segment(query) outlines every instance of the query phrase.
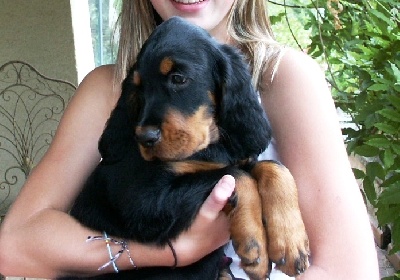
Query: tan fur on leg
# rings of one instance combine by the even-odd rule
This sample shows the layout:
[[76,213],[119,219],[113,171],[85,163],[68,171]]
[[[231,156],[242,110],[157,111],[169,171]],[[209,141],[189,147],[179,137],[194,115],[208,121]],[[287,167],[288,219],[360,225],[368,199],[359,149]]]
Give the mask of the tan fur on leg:
[[268,259],[266,247],[267,242],[265,230],[262,221],[261,200],[257,188],[257,182],[252,178],[244,174],[236,179],[236,186],[237,204],[233,209],[228,205],[225,209],[228,213],[231,224],[231,236],[235,250],[241,259],[241,265],[250,278],[255,280],[260,279],[265,279],[269,273],[268,268]]
[[305,271],[309,265],[309,246],[308,239],[298,204],[297,188],[293,177],[287,168],[275,162],[269,161],[263,161],[257,163],[252,170],[252,174],[258,183],[258,189],[261,196],[264,220],[266,220],[266,225],[268,240],[268,253],[271,260],[276,263],[278,269],[291,276],[297,275]]

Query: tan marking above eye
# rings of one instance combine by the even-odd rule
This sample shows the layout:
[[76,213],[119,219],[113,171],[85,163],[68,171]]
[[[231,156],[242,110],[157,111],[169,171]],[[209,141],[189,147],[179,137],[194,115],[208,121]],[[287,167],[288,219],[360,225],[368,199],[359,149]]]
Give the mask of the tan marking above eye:
[[139,86],[141,82],[140,74],[136,71],[134,71],[133,76],[133,83],[137,86]]
[[174,64],[173,60],[171,58],[167,57],[166,57],[164,58],[163,58],[160,64],[160,72],[164,75],[166,75],[171,71]]

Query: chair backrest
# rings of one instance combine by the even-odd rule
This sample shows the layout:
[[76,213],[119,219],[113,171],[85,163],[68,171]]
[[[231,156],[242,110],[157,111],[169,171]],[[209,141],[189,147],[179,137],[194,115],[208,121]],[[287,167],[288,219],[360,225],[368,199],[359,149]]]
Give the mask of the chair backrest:
[[42,75],[33,67],[25,62],[17,61],[10,61],[0,67],[0,216],[4,214],[17,195],[32,169],[43,156],[52,140],[63,112],[77,88],[69,82],[49,78]]

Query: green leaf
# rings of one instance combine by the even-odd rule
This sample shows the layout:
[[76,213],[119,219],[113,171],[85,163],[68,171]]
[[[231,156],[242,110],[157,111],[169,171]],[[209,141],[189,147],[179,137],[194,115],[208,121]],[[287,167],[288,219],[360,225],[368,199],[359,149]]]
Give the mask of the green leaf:
[[[399,111],[400,109],[400,97],[398,96],[392,95],[388,95],[387,98],[393,106],[397,108]],[[397,75],[399,75],[398,79],[400,79],[400,71],[399,74]]]
[[383,179],[385,178],[385,172],[381,164],[377,162],[369,162],[366,166],[366,175],[372,180],[370,181],[374,181],[376,178]]
[[400,274],[399,276],[393,275],[394,276],[390,276],[386,277],[380,279],[383,280],[396,280],[400,279],[400,278],[397,277],[400,277]]
[[400,155],[400,144],[398,144],[392,143],[392,148],[394,152],[398,155]]
[[399,185],[400,183],[400,173],[393,173],[395,174],[391,174],[386,180],[384,180],[380,186],[382,188],[386,188],[393,185]]
[[397,185],[393,185],[389,187],[384,189],[382,193],[380,194],[379,199],[379,203],[390,205],[388,204],[400,204],[400,186],[398,183]]
[[374,147],[380,148],[384,148],[386,149],[390,147],[391,146],[391,142],[387,139],[382,137],[376,137],[378,138],[373,138],[367,141],[366,144],[367,144]]
[[379,225],[383,226],[389,224],[390,224],[393,222],[400,212],[400,205],[390,206],[385,205],[381,205],[380,206],[379,201],[377,205],[378,209],[376,213],[379,223]]
[[356,146],[354,149],[354,153],[360,155],[360,156],[369,157],[373,157],[378,155],[379,154],[379,150],[378,148],[367,145],[362,145],[360,146]]
[[[374,114],[370,114],[364,117],[364,124],[366,129],[370,129],[374,127],[374,126],[377,121],[376,115]],[[367,109],[366,112],[367,114]]]
[[356,179],[362,179],[366,176],[365,175],[364,171],[361,170],[356,168],[352,168],[354,175]]
[[386,168],[390,168],[394,163],[395,158],[393,154],[391,149],[386,149],[384,152],[383,161],[384,165]]
[[398,131],[398,129],[391,125],[386,123],[377,123],[373,125],[381,131],[388,134],[396,134]]
[[384,109],[377,111],[377,113],[389,119],[390,120],[397,122],[400,122],[400,114],[399,112],[389,108],[385,108],[387,109]]
[[399,68],[395,65],[396,64],[390,63],[392,69],[394,73],[394,77],[396,77],[396,84],[400,84],[400,72]]
[[366,196],[369,202],[374,206],[376,205],[377,196],[376,194],[375,187],[373,182],[369,177],[365,177],[363,181],[363,189]]
[[373,84],[372,86],[368,87],[368,90],[375,91],[387,91],[389,87],[387,84]]

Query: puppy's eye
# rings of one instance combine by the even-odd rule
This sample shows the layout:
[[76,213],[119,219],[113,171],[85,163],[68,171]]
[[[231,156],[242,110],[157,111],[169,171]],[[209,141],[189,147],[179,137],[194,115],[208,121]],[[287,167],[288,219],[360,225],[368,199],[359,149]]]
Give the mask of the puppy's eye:
[[183,75],[179,74],[171,74],[170,78],[172,83],[178,85],[182,85],[186,83],[187,82],[187,78]]

